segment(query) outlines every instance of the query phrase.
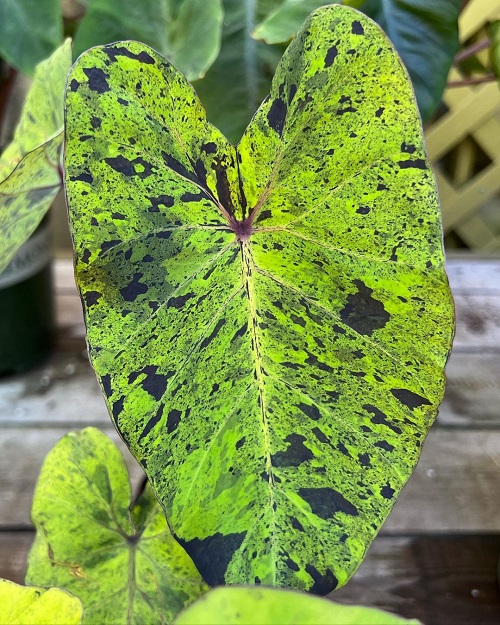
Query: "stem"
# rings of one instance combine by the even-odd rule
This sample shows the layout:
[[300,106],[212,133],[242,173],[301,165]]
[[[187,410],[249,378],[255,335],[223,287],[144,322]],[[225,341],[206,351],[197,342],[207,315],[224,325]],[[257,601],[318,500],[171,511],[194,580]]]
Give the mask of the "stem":
[[456,81],[452,81],[447,83],[447,87],[450,88],[459,87],[484,83],[496,81],[496,76],[492,73],[490,73],[483,76],[477,77],[464,78],[463,80]]
[[484,39],[475,43],[460,51],[455,57],[453,63],[457,65],[484,49],[490,46],[491,41],[488,37]]

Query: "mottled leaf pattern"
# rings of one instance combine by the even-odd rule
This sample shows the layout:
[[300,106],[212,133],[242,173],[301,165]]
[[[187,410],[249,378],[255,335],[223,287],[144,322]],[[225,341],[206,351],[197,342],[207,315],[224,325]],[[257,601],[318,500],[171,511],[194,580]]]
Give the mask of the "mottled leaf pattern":
[[130,485],[123,457],[112,441],[95,428],[88,428],[77,433],[71,433],[61,439],[46,457],[34,495],[32,517],[37,530],[37,536],[30,554],[26,582],[44,586],[59,586],[72,592],[84,602],[84,624],[142,625],[171,622],[177,613],[207,589],[191,560],[171,536],[162,509],[148,487],[134,507],[130,510]]
[[44,625],[48,624],[57,625],[80,625],[83,615],[83,608],[80,600],[64,590],[57,588],[39,588],[31,586],[22,586],[7,580],[0,579],[0,622],[4,625]]
[[297,592],[267,588],[243,587],[220,587],[209,592],[183,611],[175,620],[174,625],[218,625],[222,623],[234,625],[318,625],[420,625],[420,621],[404,619],[384,611],[367,607],[337,604],[332,601]]
[[147,472],[174,533],[209,584],[254,582],[328,592],[352,576],[417,462],[423,440],[443,395],[445,363],[452,339],[453,307],[444,269],[439,211],[434,181],[424,153],[419,118],[407,75],[389,42],[376,25],[353,9],[333,5],[314,12],[287,50],[274,77],[271,94],[260,107],[236,149],[207,120],[196,95],[180,74],[153,51],[131,41],[96,49],[81,57],[68,80],[66,179],[76,258],[76,275],[84,303],[90,354],[117,428]]
[[66,77],[71,65],[71,42],[67,39],[49,58],[38,65],[12,140],[0,157],[0,230],[2,234],[0,241],[0,274],[19,248],[34,231],[50,207],[61,186],[62,181],[59,171],[60,154],[63,142],[63,112],[64,90]]

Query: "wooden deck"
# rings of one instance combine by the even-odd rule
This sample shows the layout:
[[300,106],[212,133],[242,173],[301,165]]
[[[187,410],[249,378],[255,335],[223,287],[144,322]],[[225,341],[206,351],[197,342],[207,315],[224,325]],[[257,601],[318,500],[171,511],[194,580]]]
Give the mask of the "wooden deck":
[[[498,625],[500,621],[500,595],[497,577],[497,565],[500,553],[500,258],[456,257],[448,259],[447,268],[456,303],[457,333],[447,372],[447,391],[438,418],[426,441],[419,464],[354,578],[334,595],[336,600],[379,606],[404,616],[420,618],[425,625]],[[56,300],[58,319],[58,347],[49,361],[27,374],[0,380],[0,576],[19,582],[23,580],[26,559],[33,537],[30,515],[30,503],[38,472],[44,457],[58,439],[68,431],[90,425],[98,426],[120,444],[126,455],[135,487],[142,478],[141,470],[125,449],[111,425],[98,387],[86,356],[82,315],[69,259],[55,262]]]

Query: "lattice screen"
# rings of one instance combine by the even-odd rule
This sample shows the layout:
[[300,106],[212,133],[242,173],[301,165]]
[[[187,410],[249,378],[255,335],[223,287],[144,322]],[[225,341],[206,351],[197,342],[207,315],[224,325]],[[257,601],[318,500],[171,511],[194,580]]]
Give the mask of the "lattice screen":
[[[500,87],[496,82],[448,89],[444,97],[444,104],[447,110],[426,132],[427,148],[436,173],[442,208],[445,233],[449,235],[455,234],[470,248],[487,252],[500,250]],[[460,29],[462,42],[468,42],[484,30],[488,22],[500,18],[500,0],[471,0],[461,16]],[[459,72],[453,68],[449,80],[460,80]]]

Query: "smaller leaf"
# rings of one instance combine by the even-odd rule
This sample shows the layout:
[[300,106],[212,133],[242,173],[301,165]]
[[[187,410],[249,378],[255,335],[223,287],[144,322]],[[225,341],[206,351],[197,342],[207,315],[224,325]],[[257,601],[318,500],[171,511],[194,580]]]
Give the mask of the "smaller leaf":
[[245,587],[219,587],[206,594],[185,610],[174,621],[174,625],[219,625],[223,624],[268,625],[294,625],[298,623],[302,625],[419,625],[419,621],[404,619],[384,611],[367,607],[344,605],[303,593],[269,588]]
[[217,57],[220,47],[223,15],[222,0],[144,0],[139,3],[135,0],[92,0],[75,38],[75,56],[94,46],[126,39],[135,39],[151,46],[167,57],[190,80],[201,79]]
[[78,598],[59,588],[48,588],[50,589],[19,585],[7,580],[0,580],[0,624],[5,625],[77,625],[82,622],[83,614],[83,606]]
[[38,64],[33,81],[26,98],[12,141],[0,156],[0,182],[10,174],[25,155],[48,141],[55,135],[62,131],[64,122],[64,93],[67,74],[71,66],[71,40],[67,38],[64,43],[54,51],[50,57]]
[[59,172],[60,155],[63,143],[64,110],[63,105],[66,77],[71,65],[71,40],[67,39],[50,57],[38,65],[32,85],[29,91],[12,141],[0,157],[0,227],[2,234],[0,238],[0,273],[4,270],[19,248],[33,233],[51,205],[61,187],[61,178]]
[[0,273],[5,269],[20,247],[30,236],[35,230],[50,207],[61,187],[61,181],[58,169],[59,158],[63,142],[63,136],[62,131],[45,144],[26,154],[8,178],[0,182],[0,231],[2,235],[0,239]]
[[162,510],[148,487],[135,507],[130,510],[130,485],[124,460],[119,450],[105,435],[95,428],[87,428],[77,433],[70,433],[59,441],[45,459],[33,499],[32,518],[37,530],[37,536],[29,557],[26,582],[47,586],[56,585],[71,591],[81,598],[85,609],[84,623],[133,624],[168,622],[186,605],[202,594],[207,587],[189,557],[171,535]]
[[326,2],[319,0],[285,0],[285,2],[276,10],[267,16],[265,20],[258,25],[252,33],[253,38],[264,41],[269,44],[274,44],[289,41],[293,37],[307,17],[312,11],[326,4],[331,4],[334,2]]

